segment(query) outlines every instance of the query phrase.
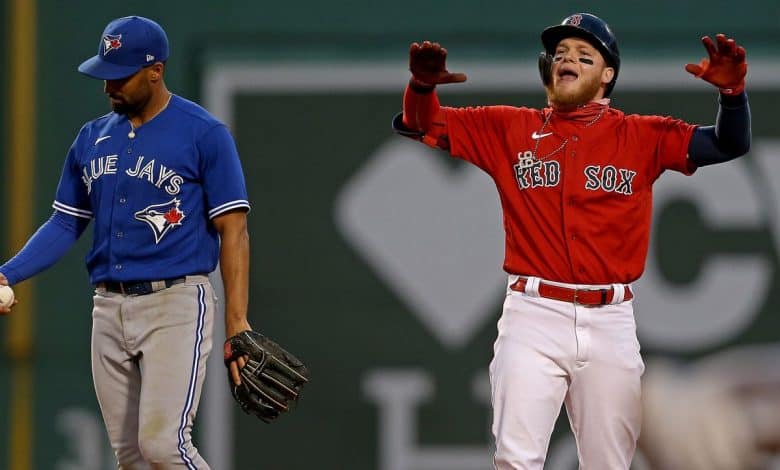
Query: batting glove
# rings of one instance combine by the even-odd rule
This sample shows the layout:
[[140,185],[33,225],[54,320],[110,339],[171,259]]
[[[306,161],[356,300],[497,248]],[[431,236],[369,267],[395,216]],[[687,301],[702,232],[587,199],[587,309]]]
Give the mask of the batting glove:
[[700,64],[686,64],[685,68],[689,73],[710,83],[719,88],[721,93],[725,95],[739,95],[744,91],[747,68],[745,48],[737,45],[734,39],[729,39],[723,34],[716,34],[717,46],[709,36],[702,37],[702,42],[710,58],[701,59]]
[[412,72],[412,85],[422,89],[427,88],[431,89],[438,84],[465,82],[467,78],[465,74],[461,73],[450,73],[446,68],[446,62],[447,50],[436,43],[432,43],[428,41],[424,41],[422,45],[416,42],[411,44],[409,53],[410,57],[409,62],[410,71]]

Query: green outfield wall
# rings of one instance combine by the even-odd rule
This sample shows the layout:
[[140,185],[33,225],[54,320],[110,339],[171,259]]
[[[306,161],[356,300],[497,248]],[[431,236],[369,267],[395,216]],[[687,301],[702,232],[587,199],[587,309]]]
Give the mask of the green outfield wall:
[[[165,78],[173,92],[204,104],[231,127],[241,155],[250,194],[251,273],[250,324],[285,345],[311,365],[312,379],[297,410],[270,426],[242,414],[224,393],[219,358],[213,363],[195,430],[196,443],[216,469],[440,470],[486,470],[490,468],[490,411],[487,372],[503,296],[501,215],[492,182],[475,168],[391,134],[390,119],[400,110],[409,41],[439,39],[450,51],[450,70],[467,72],[469,83],[440,90],[446,105],[507,104],[542,107],[544,97],[535,71],[539,30],[582,8],[581,3],[473,2],[302,2],[294,3],[177,1],[120,3],[40,1],[36,18],[35,139],[33,183],[24,186],[3,177],[2,208],[32,200],[31,233],[47,219],[66,151],[82,123],[109,110],[100,82],[78,75],[76,65],[96,52],[100,31],[110,19],[134,13],[156,19],[169,31],[172,52]],[[656,186],[653,239],[645,275],[637,285],[637,326],[648,366],[660,357],[691,365],[720,352],[780,344],[780,127],[775,113],[780,106],[780,7],[774,2],[666,2],[642,5],[590,1],[590,9],[610,21],[620,41],[624,64],[611,104],[627,112],[671,115],[693,123],[712,124],[717,104],[715,91],[681,71],[684,64],[702,58],[701,35],[731,33],[746,45],[751,66],[748,83],[753,115],[753,148],[747,157],[716,168],[703,168],[692,179],[665,173]],[[20,361],[8,348],[14,333],[8,318],[0,318],[0,439],[0,469],[108,470],[115,467],[99,415],[90,373],[91,288],[82,262],[90,244],[88,232],[58,264],[33,280],[31,304],[32,352],[26,359],[33,392],[24,423],[30,425],[29,452],[11,439],[20,424],[13,408]],[[576,469],[569,429],[563,415],[551,446],[549,467],[556,470]],[[0,37],[8,44],[9,18],[15,2],[2,0]],[[0,139],[8,141],[13,112],[3,100]],[[0,237],[8,256],[12,220],[3,221]],[[8,97],[10,76],[7,66],[0,67],[0,85]],[[0,162],[6,169],[11,159],[4,144]],[[8,65],[11,50],[1,47],[0,58]]]

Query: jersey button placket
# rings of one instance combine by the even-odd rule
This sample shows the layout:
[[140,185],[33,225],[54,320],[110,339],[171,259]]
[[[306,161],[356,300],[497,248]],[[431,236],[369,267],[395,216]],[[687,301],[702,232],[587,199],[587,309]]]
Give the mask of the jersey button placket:
[[[108,247],[109,257],[114,260],[114,272],[117,274],[123,270],[123,266],[119,259],[118,253],[122,252],[122,242],[125,236],[124,232],[121,228],[122,224],[121,222],[125,217],[126,206],[127,200],[125,196],[120,196],[116,193],[120,194],[125,192],[121,178],[114,188],[114,201],[125,208],[120,209],[117,205],[112,212],[111,221],[111,234],[114,234],[109,239]],[[129,153],[132,149],[128,148]]]
[[[565,247],[569,254],[569,259],[573,262],[575,258],[573,243],[577,241],[577,234],[576,230],[573,226],[573,221],[576,220],[575,216],[575,197],[569,195],[576,191],[576,188],[571,188],[569,181],[576,181],[576,178],[570,174],[567,180],[565,169],[562,165],[561,174],[562,187],[561,202],[561,206],[563,210],[563,226],[565,233]],[[575,155],[573,141],[565,151],[571,156]],[[569,172],[573,171],[573,162],[567,165]]]

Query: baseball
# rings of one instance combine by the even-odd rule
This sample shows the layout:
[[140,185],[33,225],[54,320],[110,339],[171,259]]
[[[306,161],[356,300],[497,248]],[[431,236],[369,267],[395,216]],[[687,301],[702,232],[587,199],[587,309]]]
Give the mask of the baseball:
[[9,286],[4,285],[0,285],[0,307],[9,307],[14,303],[15,297],[13,289]]

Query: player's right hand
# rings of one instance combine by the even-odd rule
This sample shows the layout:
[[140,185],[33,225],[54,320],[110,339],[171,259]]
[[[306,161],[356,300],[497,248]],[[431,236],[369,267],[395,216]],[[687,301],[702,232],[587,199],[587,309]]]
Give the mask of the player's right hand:
[[467,78],[465,74],[461,73],[450,73],[446,68],[446,62],[447,50],[437,43],[432,43],[425,40],[422,44],[416,43],[411,44],[409,53],[410,57],[409,62],[409,66],[414,80],[430,85],[465,82]]
[[[11,312],[11,308],[18,303],[18,299],[15,299],[13,303],[10,307],[4,307],[0,306],[0,315],[5,315]],[[9,285],[8,281],[5,275],[1,273],[0,274],[0,285]]]

